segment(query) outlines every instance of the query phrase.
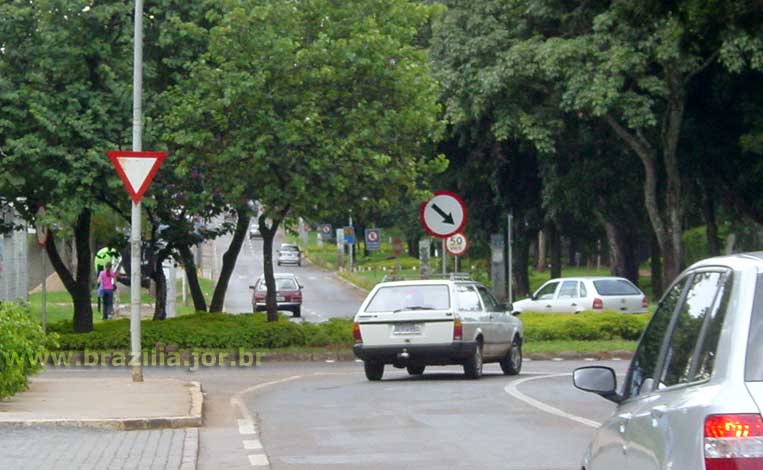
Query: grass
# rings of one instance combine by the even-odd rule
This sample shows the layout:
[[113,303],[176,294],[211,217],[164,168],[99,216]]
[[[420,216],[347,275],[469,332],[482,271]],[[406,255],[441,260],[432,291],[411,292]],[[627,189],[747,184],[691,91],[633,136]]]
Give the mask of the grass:
[[550,353],[554,354],[565,353],[589,353],[593,354],[598,353],[618,351],[627,351],[631,352],[635,351],[637,341],[613,340],[589,341],[577,341],[556,340],[550,341],[527,342],[523,347],[523,351],[528,354],[535,353]]
[[[53,323],[64,320],[71,320],[73,315],[73,306],[71,298],[67,291],[46,292],[46,305],[47,323]],[[186,304],[182,303],[182,281],[178,281],[176,311],[178,317],[195,313],[189,292]],[[42,294],[39,292],[30,294],[30,308],[33,315],[41,321],[42,313]],[[207,300],[211,300],[215,285],[214,281],[200,278],[199,281],[202,292]],[[141,303],[154,305],[155,297],[149,295],[146,289],[141,290]],[[130,293],[128,289],[123,289],[118,292],[121,306],[129,303]],[[93,323],[102,323],[102,315],[94,307],[93,314]],[[95,305],[96,299],[94,291],[91,298]]]

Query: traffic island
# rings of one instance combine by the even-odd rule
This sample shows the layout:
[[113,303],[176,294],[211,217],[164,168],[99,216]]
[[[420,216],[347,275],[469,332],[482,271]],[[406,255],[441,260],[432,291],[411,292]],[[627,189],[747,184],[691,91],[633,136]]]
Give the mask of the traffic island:
[[166,379],[152,379],[142,383],[133,383],[128,379],[116,378],[100,379],[78,378],[56,379],[38,378],[30,380],[28,390],[0,403],[0,427],[33,426],[90,427],[124,430],[144,430],[174,428],[196,428],[203,425],[203,396],[200,383]]

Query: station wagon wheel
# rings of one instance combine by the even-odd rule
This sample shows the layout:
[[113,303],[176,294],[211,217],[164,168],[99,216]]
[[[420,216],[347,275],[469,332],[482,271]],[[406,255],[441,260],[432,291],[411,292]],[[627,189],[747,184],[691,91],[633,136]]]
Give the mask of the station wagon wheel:
[[472,379],[477,379],[481,377],[482,373],[483,366],[482,351],[482,344],[478,344],[478,345],[473,356],[467,360],[464,364],[464,372],[467,378]]
[[384,370],[384,364],[375,362],[365,361],[364,366],[366,376],[369,381],[380,381],[382,378]]
[[505,375],[517,375],[520,373],[522,365],[522,350],[521,339],[514,337],[511,348],[500,364],[502,370]]
[[421,375],[424,373],[425,369],[426,366],[420,365],[422,366],[408,366],[407,368],[407,372],[411,375]]

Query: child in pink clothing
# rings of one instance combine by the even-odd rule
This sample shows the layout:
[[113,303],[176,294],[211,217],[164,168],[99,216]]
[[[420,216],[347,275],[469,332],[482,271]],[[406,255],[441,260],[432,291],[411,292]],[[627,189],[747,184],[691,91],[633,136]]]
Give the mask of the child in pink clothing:
[[98,280],[103,292],[103,320],[106,320],[112,316],[114,295],[114,292],[116,288],[116,275],[112,270],[112,263],[107,263],[104,270],[99,273]]

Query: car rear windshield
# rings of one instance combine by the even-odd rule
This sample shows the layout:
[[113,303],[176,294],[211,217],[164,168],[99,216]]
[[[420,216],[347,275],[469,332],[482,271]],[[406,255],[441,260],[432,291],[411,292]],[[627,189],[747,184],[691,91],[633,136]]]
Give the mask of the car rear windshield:
[[748,340],[746,363],[746,372],[745,377],[746,381],[763,381],[763,275],[759,275],[757,281],[751,321]]
[[294,246],[283,246],[279,249],[282,251],[289,252],[295,252],[299,251],[298,247]]
[[592,281],[599,295],[604,296],[638,295],[642,295],[638,288],[628,281],[619,279],[608,279],[604,280],[600,280]]
[[397,312],[407,310],[445,310],[450,308],[450,295],[448,285],[407,285],[405,286],[396,286],[382,287],[377,291],[365,310],[368,313],[391,312]]
[[[288,278],[276,278],[275,281],[276,287],[276,291],[293,291],[298,289],[296,282],[292,279]],[[265,280],[261,280],[258,284],[257,291],[267,291]]]

